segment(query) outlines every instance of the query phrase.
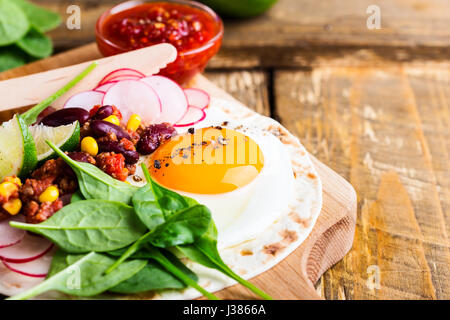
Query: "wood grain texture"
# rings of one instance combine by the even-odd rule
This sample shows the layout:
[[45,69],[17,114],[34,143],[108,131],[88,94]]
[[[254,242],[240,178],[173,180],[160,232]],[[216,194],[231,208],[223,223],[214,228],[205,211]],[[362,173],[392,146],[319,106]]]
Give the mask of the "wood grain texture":
[[[449,123],[450,75],[448,64],[428,64],[420,68],[404,66],[393,68],[316,68],[312,72],[280,71],[275,73],[276,114],[288,129],[296,133],[310,152],[350,181],[357,191],[359,216],[353,249],[342,261],[324,275],[318,288],[327,299],[450,299],[449,213],[450,199],[450,163],[449,159],[450,137]],[[379,270],[380,288],[368,283]]]
[[[324,272],[342,258],[351,248],[353,241],[356,219],[356,195],[352,186],[341,177],[313,157],[314,163],[322,180],[323,186],[323,207],[320,215],[311,233],[301,246],[280,263],[268,271],[252,279],[254,283],[276,299],[317,299],[322,298],[315,290],[313,285]],[[216,79],[223,79],[221,83],[223,87],[231,86],[234,91],[247,92],[246,99],[252,109],[269,114],[267,99],[262,99],[263,103],[258,103],[263,97],[267,97],[267,90],[264,74],[255,72],[235,73],[229,79],[225,79],[218,74],[215,75]],[[30,73],[65,66],[69,63],[78,63],[83,61],[79,58],[97,59],[98,55],[96,47],[88,46],[83,49],[84,53],[76,54],[71,52],[41,61],[34,65],[9,71],[0,75],[2,79],[20,76]],[[202,76],[198,76],[193,83],[197,87],[207,90],[211,95],[224,98],[233,99],[231,96]],[[239,285],[218,292],[219,297],[226,299],[244,299],[255,298],[248,290]],[[4,118],[12,115],[8,114],[0,115]],[[253,92],[249,96],[248,92]]]
[[[274,67],[298,66],[307,67],[320,64],[325,60],[342,60],[346,63],[388,63],[392,61],[412,61],[428,59],[443,59],[450,56],[450,31],[447,24],[450,19],[450,3],[445,0],[417,0],[413,1],[397,0],[355,0],[338,1],[280,0],[268,12],[256,18],[244,20],[226,20],[224,40],[222,50],[210,63],[210,67],[218,68],[229,67],[240,67],[244,68],[266,66]],[[43,5],[60,13],[64,22],[70,15],[66,12],[68,5],[75,4],[81,8],[81,29],[69,30],[64,24],[50,33],[55,43],[57,51],[67,50],[94,41],[94,28],[97,18],[105,11],[123,0],[105,0],[101,1],[81,0],[71,3],[64,0],[34,0],[33,2]],[[366,21],[369,16],[366,12],[368,5],[379,5],[381,12],[381,30],[368,30]],[[353,56],[351,60],[342,57]]]

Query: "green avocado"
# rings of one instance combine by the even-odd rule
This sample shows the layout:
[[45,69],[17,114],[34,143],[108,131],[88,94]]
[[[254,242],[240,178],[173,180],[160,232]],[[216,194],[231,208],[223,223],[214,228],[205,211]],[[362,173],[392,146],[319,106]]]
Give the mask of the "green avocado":
[[261,14],[270,8],[277,0],[200,0],[205,4],[210,7],[220,15],[223,16],[237,18],[244,18],[253,17]]

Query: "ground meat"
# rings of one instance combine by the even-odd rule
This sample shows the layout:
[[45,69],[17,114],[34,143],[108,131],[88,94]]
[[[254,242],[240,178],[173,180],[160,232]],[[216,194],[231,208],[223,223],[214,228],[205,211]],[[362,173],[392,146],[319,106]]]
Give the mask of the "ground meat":
[[35,224],[36,223],[40,223],[44,221],[50,217],[56,212],[62,208],[63,204],[61,200],[57,200],[53,202],[49,202],[39,203],[35,201],[30,201],[24,204],[22,211],[26,218],[26,222]]
[[129,173],[128,169],[125,166],[125,157],[121,154],[117,154],[113,152],[103,152],[96,156],[97,165],[101,170],[115,178],[119,180],[124,181],[127,177]]
[[88,136],[92,136],[92,132],[90,128],[90,121],[87,121],[81,126],[80,131],[80,142],[84,137]]
[[59,176],[63,173],[63,169],[65,165],[64,161],[60,158],[56,159],[52,159],[47,161],[39,168],[34,171],[31,175],[32,179],[43,180],[49,180],[52,182]]
[[49,178],[40,180],[34,179],[27,179],[23,185],[20,190],[20,197],[23,204],[25,204],[34,201],[39,202],[39,195],[47,188],[52,185],[55,178]]

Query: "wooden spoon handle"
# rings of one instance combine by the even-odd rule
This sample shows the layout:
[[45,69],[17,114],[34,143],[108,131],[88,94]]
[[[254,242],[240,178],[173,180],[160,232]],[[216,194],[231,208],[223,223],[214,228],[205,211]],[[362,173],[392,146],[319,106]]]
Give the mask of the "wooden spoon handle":
[[[0,111],[3,111],[30,105],[35,104],[43,100],[55,92],[89,65],[92,61],[66,67],[3,81],[0,82]],[[153,46],[97,60],[98,66],[95,71],[90,74],[67,93],[58,99],[53,106],[56,107],[61,106],[73,93],[93,89],[102,78],[108,73],[114,70],[122,68],[130,68],[138,70],[147,75],[151,75],[157,73],[169,63],[174,61],[177,56],[177,51],[171,44],[159,44]]]

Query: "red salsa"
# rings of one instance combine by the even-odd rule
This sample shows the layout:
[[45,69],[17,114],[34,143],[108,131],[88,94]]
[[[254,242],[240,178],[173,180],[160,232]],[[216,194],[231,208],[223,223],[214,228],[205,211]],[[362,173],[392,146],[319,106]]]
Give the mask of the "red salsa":
[[103,42],[98,38],[100,51],[107,56],[160,43],[169,43],[175,46],[179,54],[178,59],[161,72],[179,82],[185,82],[204,68],[207,62],[218,50],[220,45],[222,32],[222,24],[219,18],[211,11],[201,5],[197,7],[185,4],[169,2],[151,2],[138,5],[106,16],[99,26],[101,36],[108,41]]

